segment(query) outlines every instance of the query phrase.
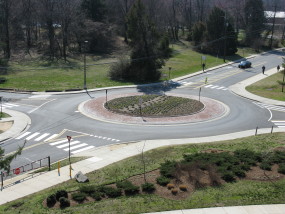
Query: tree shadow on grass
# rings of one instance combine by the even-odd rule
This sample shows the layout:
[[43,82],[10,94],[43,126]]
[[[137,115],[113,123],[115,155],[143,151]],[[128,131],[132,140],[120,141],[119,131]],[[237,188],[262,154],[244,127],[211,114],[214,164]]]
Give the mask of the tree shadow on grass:
[[182,85],[181,83],[172,81],[163,81],[165,82],[149,84],[142,85],[138,85],[137,87],[137,91],[146,94],[156,94],[163,95],[167,92],[171,91],[171,90],[176,88]]

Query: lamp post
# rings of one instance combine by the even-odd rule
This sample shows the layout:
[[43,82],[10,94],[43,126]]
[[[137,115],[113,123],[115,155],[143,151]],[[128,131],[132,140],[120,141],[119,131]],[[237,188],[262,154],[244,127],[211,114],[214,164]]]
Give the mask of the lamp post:
[[88,42],[89,41],[84,41],[85,45],[83,46],[85,47],[84,50],[84,90],[88,89],[87,88],[86,83],[86,45]]

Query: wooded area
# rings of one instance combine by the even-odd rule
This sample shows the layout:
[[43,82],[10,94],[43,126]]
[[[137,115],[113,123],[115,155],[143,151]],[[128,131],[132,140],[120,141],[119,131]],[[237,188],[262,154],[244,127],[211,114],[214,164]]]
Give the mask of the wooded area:
[[[117,38],[124,38],[124,42],[129,45],[132,51],[130,58],[134,59],[155,57],[154,62],[149,62],[146,68],[152,70],[158,68],[163,64],[163,60],[169,56],[168,41],[177,41],[183,38],[193,42],[193,47],[199,51],[212,54],[229,55],[236,53],[238,43],[237,38],[240,30],[244,30],[246,35],[242,45],[258,48],[263,45],[261,34],[267,31],[269,36],[274,30],[275,24],[265,25],[266,21],[264,14],[265,9],[276,11],[284,7],[284,2],[280,0],[248,0],[242,1],[236,0],[108,0],[0,0],[0,66],[4,67],[8,65],[8,61],[20,53],[31,54],[32,51],[51,60],[62,59],[66,62],[69,55],[79,54],[83,52],[104,54],[114,49],[114,44]],[[159,76],[150,78],[145,73],[144,79],[155,79]],[[270,47],[274,38],[272,35]],[[131,68],[136,63],[131,63]],[[284,25],[283,32],[284,38]]]

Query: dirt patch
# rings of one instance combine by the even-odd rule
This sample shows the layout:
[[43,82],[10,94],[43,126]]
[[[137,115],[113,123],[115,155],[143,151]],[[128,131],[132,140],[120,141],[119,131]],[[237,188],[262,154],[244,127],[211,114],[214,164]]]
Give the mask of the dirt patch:
[[0,122],[0,133],[4,132],[11,128],[13,124],[13,121],[8,121],[6,122]]

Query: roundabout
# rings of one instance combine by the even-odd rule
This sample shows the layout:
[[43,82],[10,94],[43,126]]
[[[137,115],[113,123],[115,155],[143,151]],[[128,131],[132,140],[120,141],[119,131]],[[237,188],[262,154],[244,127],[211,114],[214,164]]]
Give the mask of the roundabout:
[[198,96],[181,94],[168,93],[164,95],[146,95],[142,93],[129,93],[131,94],[117,95],[109,95],[106,104],[106,97],[101,97],[84,102],[80,104],[79,109],[82,114],[96,120],[112,123],[135,125],[175,125],[197,123],[205,122],[219,119],[226,115],[229,111],[229,107],[223,103],[213,99],[205,97],[200,97],[200,102]]

